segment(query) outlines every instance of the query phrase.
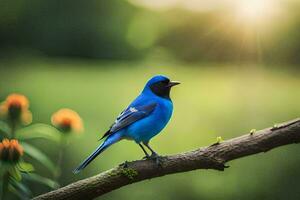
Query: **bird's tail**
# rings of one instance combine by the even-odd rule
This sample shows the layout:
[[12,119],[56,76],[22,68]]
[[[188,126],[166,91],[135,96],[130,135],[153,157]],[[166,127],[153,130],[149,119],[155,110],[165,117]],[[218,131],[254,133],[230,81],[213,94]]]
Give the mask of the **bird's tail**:
[[76,174],[80,172],[82,170],[91,162],[101,153],[110,146],[115,143],[121,139],[121,136],[119,134],[115,133],[107,137],[105,141],[87,158],[75,169],[73,171],[74,174]]

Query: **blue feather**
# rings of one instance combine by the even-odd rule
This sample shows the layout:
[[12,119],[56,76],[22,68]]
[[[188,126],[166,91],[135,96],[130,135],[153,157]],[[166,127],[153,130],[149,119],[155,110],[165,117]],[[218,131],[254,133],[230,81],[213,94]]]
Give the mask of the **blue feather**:
[[106,138],[106,140],[89,156],[74,170],[73,169],[73,173],[77,174],[78,173],[82,170],[91,162],[100,154],[106,149],[113,144],[120,140],[121,137],[120,134],[115,134]]
[[122,112],[101,139],[106,137],[105,141],[86,159],[74,170],[74,173],[78,173],[83,169],[102,152],[110,146],[122,139],[129,139],[134,141],[139,144],[142,142],[148,144],[151,138],[158,134],[166,126],[170,119],[173,111],[173,104],[169,95],[171,87],[180,83],[177,82],[172,82],[165,76],[158,75],[150,79],[146,84],[141,94]]

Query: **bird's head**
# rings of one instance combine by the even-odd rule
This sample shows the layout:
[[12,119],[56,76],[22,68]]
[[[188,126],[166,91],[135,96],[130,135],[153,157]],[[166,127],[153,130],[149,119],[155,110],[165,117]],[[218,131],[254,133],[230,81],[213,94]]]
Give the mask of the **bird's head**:
[[143,92],[147,92],[151,91],[154,94],[158,96],[163,98],[170,99],[170,91],[173,86],[180,84],[179,82],[175,81],[169,81],[171,80],[167,77],[162,75],[157,75],[153,77],[146,83],[146,85],[143,91]]

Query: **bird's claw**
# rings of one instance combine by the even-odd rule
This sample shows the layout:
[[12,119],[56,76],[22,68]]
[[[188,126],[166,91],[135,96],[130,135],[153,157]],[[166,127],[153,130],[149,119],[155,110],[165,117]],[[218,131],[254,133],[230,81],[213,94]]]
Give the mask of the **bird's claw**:
[[151,160],[155,161],[156,165],[160,167],[162,166],[162,160],[160,156],[156,153],[152,153],[149,157],[149,155],[146,155],[142,158],[145,160]]
[[149,157],[152,159],[154,159],[160,156],[156,153],[152,153]]
[[119,166],[124,168],[128,168],[128,163],[130,162],[126,161],[125,162],[120,164]]
[[141,159],[145,160],[150,159],[150,156],[148,155],[146,155]]
[[163,166],[162,165],[162,161],[161,157],[157,154],[156,153],[152,153],[150,157],[149,158],[155,161],[156,165],[159,167]]
[[162,167],[162,160],[160,156],[159,156],[155,158],[155,162],[158,167]]

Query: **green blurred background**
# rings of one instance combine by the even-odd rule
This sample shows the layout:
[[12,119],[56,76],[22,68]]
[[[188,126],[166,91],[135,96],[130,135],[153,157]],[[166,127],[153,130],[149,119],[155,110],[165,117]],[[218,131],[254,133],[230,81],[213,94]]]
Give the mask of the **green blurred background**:
[[[66,107],[76,110],[84,119],[85,131],[82,135],[72,137],[63,162],[63,174],[59,181],[63,185],[96,174],[128,160],[140,159],[143,155],[137,144],[129,141],[122,141],[106,151],[79,175],[72,174],[72,169],[100,144],[98,140],[117,116],[140,91],[147,79],[156,74],[164,74],[183,83],[171,92],[175,108],[171,122],[163,132],[152,140],[153,147],[162,155],[173,154],[212,144],[218,136],[227,139],[249,132],[252,128],[259,129],[267,127],[279,122],[299,117],[300,83],[299,73],[300,57],[300,2],[296,0],[213,0],[207,1],[185,0],[129,0],[92,1],[48,0],[41,1],[7,0],[0,0],[0,97],[2,101],[11,92],[23,93],[30,99],[34,122],[50,123],[51,114],[62,107]],[[201,170],[167,176],[127,186],[105,195],[102,199],[218,199],[300,199],[299,145],[290,145],[261,154],[237,160],[229,163],[231,167],[224,172]],[[49,154],[54,161],[57,157],[57,144],[36,139],[33,143]],[[36,195],[48,191],[47,187],[30,185]],[[38,163],[33,163],[40,173],[51,178],[51,174]]]

